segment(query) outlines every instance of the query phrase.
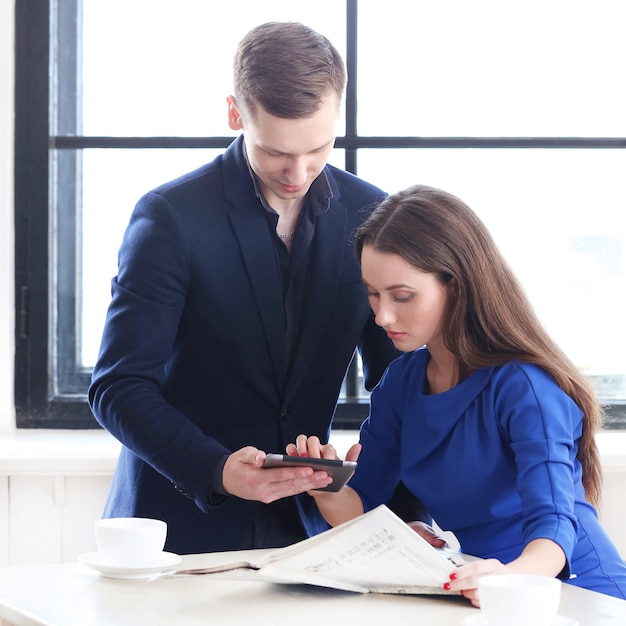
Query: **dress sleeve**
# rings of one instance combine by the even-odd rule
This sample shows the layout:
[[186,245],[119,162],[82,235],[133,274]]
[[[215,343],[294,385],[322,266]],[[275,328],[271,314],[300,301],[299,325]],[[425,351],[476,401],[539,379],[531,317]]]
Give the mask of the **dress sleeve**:
[[537,367],[529,365],[512,364],[501,369],[496,396],[496,413],[505,438],[509,439],[517,468],[517,487],[522,503],[524,544],[538,538],[547,538],[559,544],[566,554],[567,565],[561,577],[569,577],[569,564],[576,543],[577,523],[574,507],[576,499],[584,499],[581,478],[581,466],[576,456],[582,429],[582,412],[573,401],[546,372]]
[[[370,400],[370,414],[360,428],[360,442],[363,447],[358,459],[358,467],[349,484],[361,497],[365,511],[370,510],[383,503],[388,503],[400,482],[401,465],[400,452],[401,417],[401,403],[396,392],[399,386],[398,379],[399,362],[395,361],[387,370],[379,383],[372,392]],[[416,519],[420,519],[420,510],[423,517],[423,508],[416,498]]]

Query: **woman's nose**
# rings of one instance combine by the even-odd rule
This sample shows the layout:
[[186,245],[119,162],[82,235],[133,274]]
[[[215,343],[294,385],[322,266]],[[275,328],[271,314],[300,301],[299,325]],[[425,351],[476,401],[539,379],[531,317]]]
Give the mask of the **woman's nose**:
[[395,321],[395,317],[391,308],[380,303],[375,312],[375,320],[376,324],[382,327],[388,326]]

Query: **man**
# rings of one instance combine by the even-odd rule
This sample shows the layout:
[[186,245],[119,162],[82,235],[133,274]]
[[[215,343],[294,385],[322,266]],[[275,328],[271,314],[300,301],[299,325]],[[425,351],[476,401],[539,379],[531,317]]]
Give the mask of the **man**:
[[[334,144],[336,123],[345,83],[345,70],[340,55],[325,37],[298,23],[269,23],[253,29],[240,43],[234,62],[235,93],[227,98],[229,127],[242,133],[223,154],[210,163],[143,196],[135,208],[120,249],[118,276],[112,280],[112,298],[89,394],[90,404],[98,422],[124,444],[105,510],[105,516],[139,516],[163,519],[168,523],[167,549],[177,554],[287,545],[327,528],[306,491],[326,484],[326,474],[308,469],[261,469],[266,452],[281,452],[300,432],[312,433],[326,441],[343,377],[356,346],[361,351],[368,389],[374,385],[397,352],[383,332],[374,324],[350,241],[353,231],[384,195],[379,189],[326,164]],[[414,520],[414,503],[407,499],[407,517]]]

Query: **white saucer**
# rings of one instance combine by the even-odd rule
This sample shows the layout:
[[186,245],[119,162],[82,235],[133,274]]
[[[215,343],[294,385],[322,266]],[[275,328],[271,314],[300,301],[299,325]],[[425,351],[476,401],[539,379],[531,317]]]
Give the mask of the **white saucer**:
[[148,567],[128,567],[110,564],[103,562],[99,552],[91,552],[79,556],[78,561],[83,564],[97,571],[102,575],[109,578],[132,579],[137,579],[148,578],[154,575],[167,571],[182,561],[182,557],[176,554],[168,552],[162,552],[156,562],[152,565]]
[[[461,626],[490,626],[485,617],[481,612],[476,614],[467,616],[461,620]],[[552,626],[579,626],[579,622],[575,619],[562,615],[557,615],[551,625]]]

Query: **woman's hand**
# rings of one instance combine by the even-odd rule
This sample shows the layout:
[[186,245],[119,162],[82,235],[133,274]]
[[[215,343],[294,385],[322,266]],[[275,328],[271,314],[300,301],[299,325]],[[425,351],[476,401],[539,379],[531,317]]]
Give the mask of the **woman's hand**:
[[463,596],[471,601],[474,606],[480,607],[478,592],[478,581],[480,577],[490,574],[499,574],[510,573],[507,566],[496,559],[484,559],[486,560],[473,561],[457,568],[450,576],[450,582],[444,583],[444,590],[460,591]]
[[[296,439],[296,444],[291,443],[286,446],[286,451],[288,455],[315,458],[319,458],[335,460],[339,459],[336,450],[332,444],[322,444],[317,436],[308,436],[301,434]],[[352,461],[357,461],[359,455],[361,450],[361,443],[356,443],[348,450],[345,460]]]
[[421,521],[409,521],[408,524],[411,528],[431,545],[437,548],[449,547],[447,541],[440,535],[437,532],[434,528],[425,522]]
[[[336,492],[319,491],[314,489],[306,492],[315,499],[318,508],[325,519],[333,527],[356,517],[364,512],[361,500],[357,493],[347,485]],[[332,444],[322,444],[317,436],[308,436],[301,434],[296,439],[295,444],[291,443],[286,446],[287,455],[294,456],[338,460],[337,452]],[[357,461],[361,448],[361,443],[356,443],[348,450],[345,461]]]
[[566,557],[561,547],[551,540],[543,538],[531,540],[525,547],[519,557],[505,565],[496,559],[489,559],[473,561],[462,566],[452,573],[449,582],[445,583],[444,588],[459,591],[476,606],[480,606],[477,590],[479,577],[491,574],[535,574],[554,577],[558,576],[566,564]]

